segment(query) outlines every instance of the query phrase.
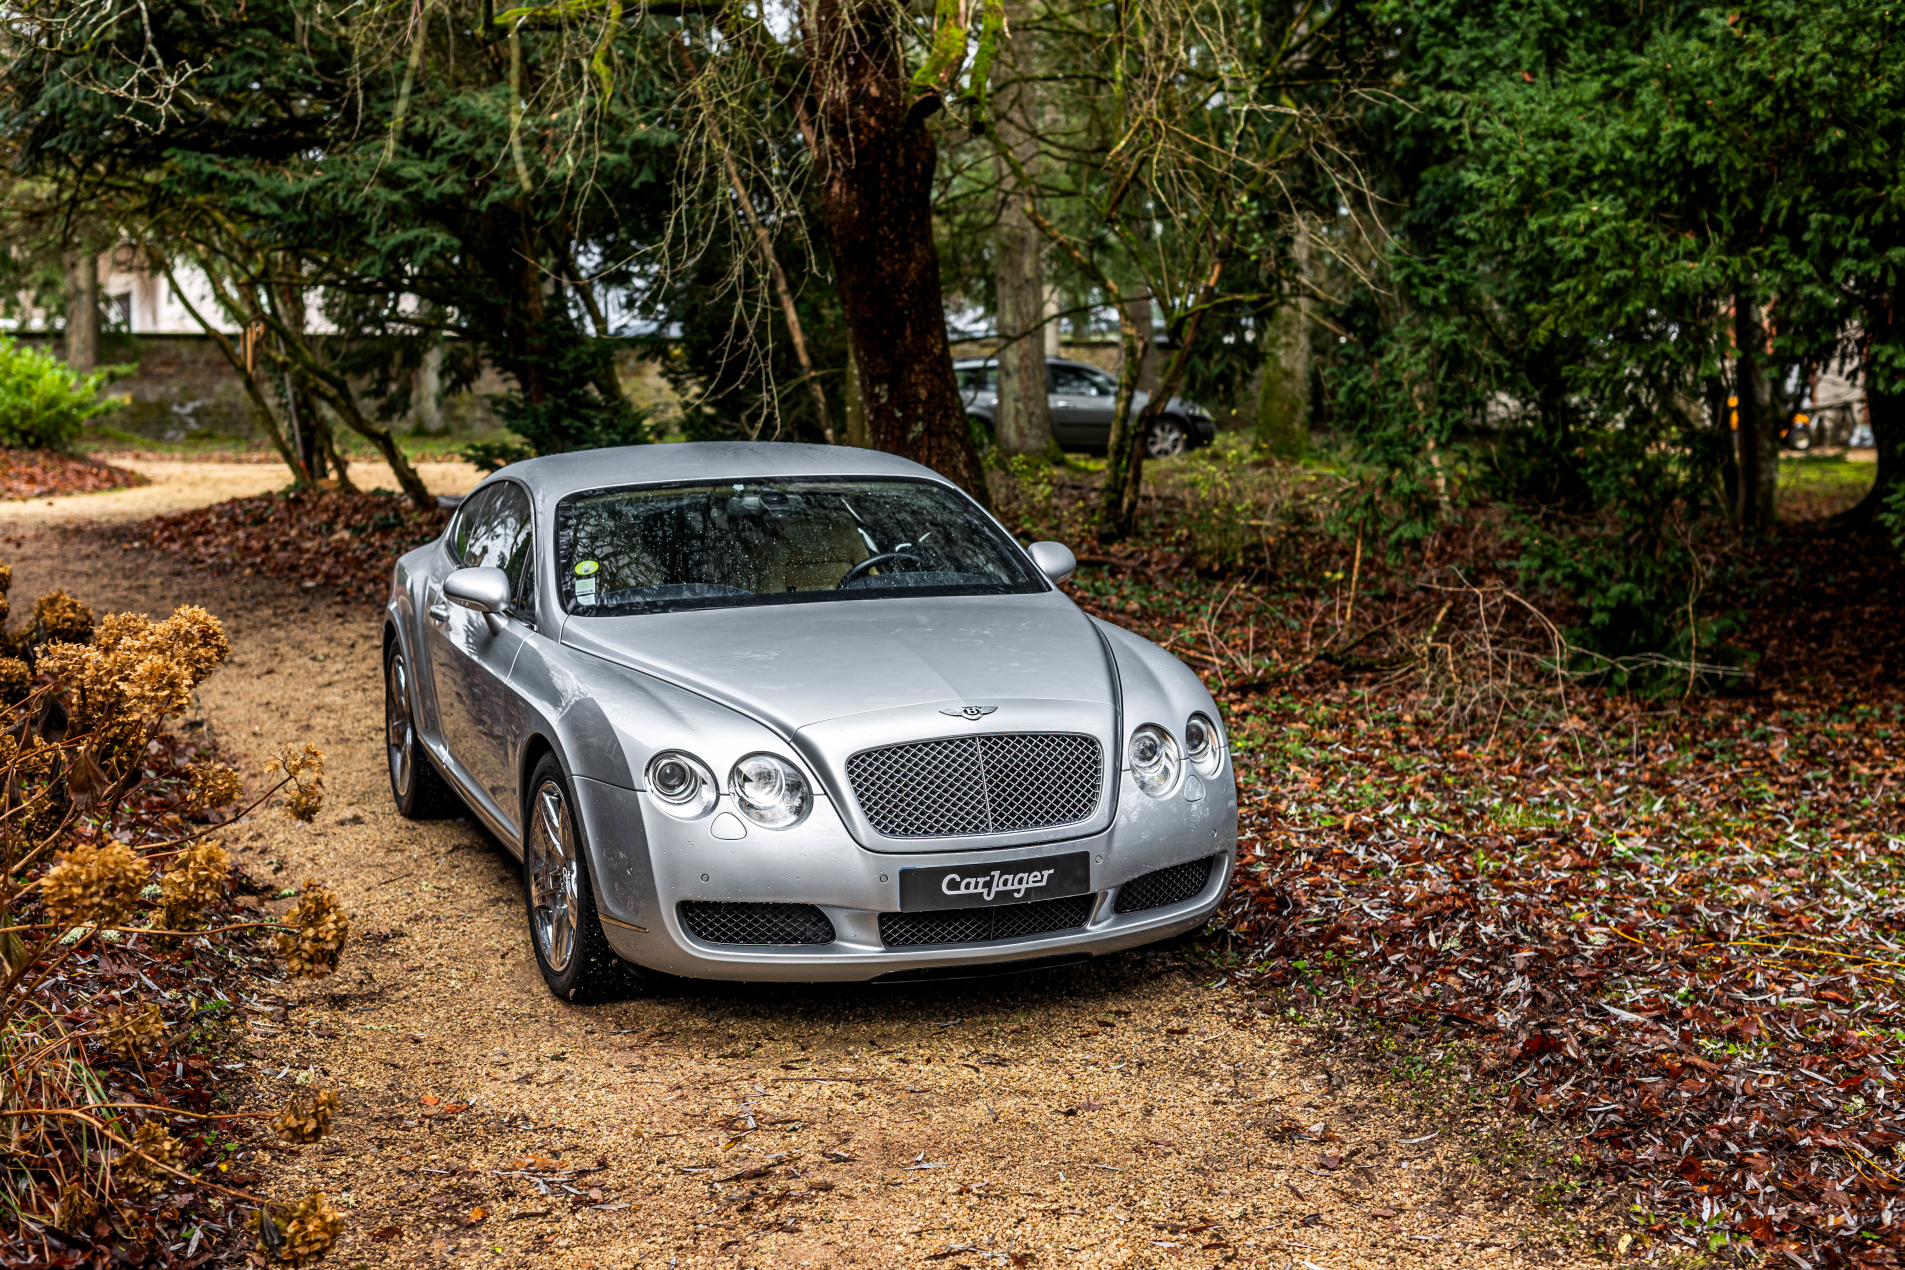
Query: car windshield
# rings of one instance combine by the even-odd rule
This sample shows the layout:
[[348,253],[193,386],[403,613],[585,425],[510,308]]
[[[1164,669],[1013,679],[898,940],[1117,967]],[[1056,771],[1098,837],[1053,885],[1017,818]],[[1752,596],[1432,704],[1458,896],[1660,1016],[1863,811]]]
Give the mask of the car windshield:
[[557,567],[563,608],[571,614],[605,615],[884,596],[1025,593],[1044,589],[1020,552],[967,497],[926,481],[813,478],[613,489],[571,495],[558,505],[556,524]]

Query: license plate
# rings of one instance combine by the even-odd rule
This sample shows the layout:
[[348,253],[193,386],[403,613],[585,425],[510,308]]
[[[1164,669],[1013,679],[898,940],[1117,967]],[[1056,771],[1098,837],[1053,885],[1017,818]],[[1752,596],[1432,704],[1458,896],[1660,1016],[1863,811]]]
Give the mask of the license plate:
[[1006,905],[1089,893],[1091,889],[1089,851],[996,864],[920,867],[900,869],[900,908],[906,912]]

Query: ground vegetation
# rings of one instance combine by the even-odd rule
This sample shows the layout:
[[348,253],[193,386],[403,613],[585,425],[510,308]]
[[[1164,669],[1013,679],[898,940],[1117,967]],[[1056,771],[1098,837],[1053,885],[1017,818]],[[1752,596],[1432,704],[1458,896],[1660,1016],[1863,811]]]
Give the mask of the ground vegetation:
[[[100,618],[62,591],[40,597],[27,619],[5,633],[0,669],[7,793],[0,828],[8,885],[0,941],[0,1043],[7,1059],[0,1100],[10,1128],[0,1156],[0,1255],[18,1265],[173,1265],[178,1248],[199,1265],[214,1253],[253,1247],[267,1264],[304,1265],[323,1255],[343,1223],[321,1191],[284,1204],[246,1189],[256,1178],[229,1171],[232,1153],[267,1129],[291,1141],[313,1141],[327,1130],[336,1094],[316,1086],[269,1110],[228,1061],[227,1036],[246,1010],[268,1010],[273,954],[296,976],[324,976],[334,969],[350,927],[334,896],[314,880],[280,893],[238,872],[220,839],[223,828],[272,804],[294,819],[309,822],[323,803],[323,756],[308,745],[279,754],[250,793],[193,711],[194,691],[228,654],[224,630],[207,611],[187,605],[162,622],[127,613]],[[282,919],[258,912],[260,899],[302,896]],[[0,606],[11,574],[0,566]]]

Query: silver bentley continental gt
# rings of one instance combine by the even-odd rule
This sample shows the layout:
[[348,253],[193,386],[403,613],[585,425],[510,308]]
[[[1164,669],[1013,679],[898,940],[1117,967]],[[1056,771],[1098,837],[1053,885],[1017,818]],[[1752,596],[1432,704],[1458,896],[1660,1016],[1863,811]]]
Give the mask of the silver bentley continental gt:
[[751,981],[913,980],[1034,969],[1146,944],[1201,926],[1220,900],[1233,866],[1238,820],[1235,781],[1214,702],[1193,673],[1155,645],[1082,613],[1058,588],[1076,561],[1059,543],[1020,545],[964,492],[926,468],[882,452],[795,444],[653,445],[540,457],[494,473],[461,503],[442,538],[397,560],[384,634],[388,766],[396,806],[409,818],[452,812],[459,797],[523,863],[531,942],[548,986],[571,1001],[610,995],[644,972]]

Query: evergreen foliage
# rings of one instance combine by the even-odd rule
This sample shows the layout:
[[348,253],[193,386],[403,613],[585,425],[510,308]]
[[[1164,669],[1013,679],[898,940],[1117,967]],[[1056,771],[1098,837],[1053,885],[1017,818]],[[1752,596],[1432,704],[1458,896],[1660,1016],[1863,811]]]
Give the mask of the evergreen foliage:
[[10,337],[0,334],[0,447],[65,449],[75,439],[88,420],[108,414],[123,404],[120,398],[98,396],[98,390],[108,377],[106,370],[81,376],[47,351],[18,343]]
[[1465,492],[1510,508],[1526,577],[1574,596],[1582,615],[1574,639],[1611,657],[1710,650],[1712,636],[1691,626],[1704,540],[1722,534],[1737,469],[1726,401],[1737,366],[1736,305],[1767,314],[1774,384],[1848,354],[1883,392],[1897,389],[1905,341],[1888,317],[1901,251],[1897,157],[1905,129],[1905,99],[1899,93],[1905,14],[1865,0],[1816,5],[1769,0],[1728,9],[1699,4],[1649,5],[1620,1],[1564,11],[1546,5],[1449,3],[1394,6],[1396,104],[1366,114],[1363,133],[1396,211],[1370,235],[1382,242],[1383,287],[1367,289],[1339,315],[1354,332],[1332,374],[1336,414],[1376,472],[1381,527],[1398,543],[1435,530],[1459,459],[1475,477]]

